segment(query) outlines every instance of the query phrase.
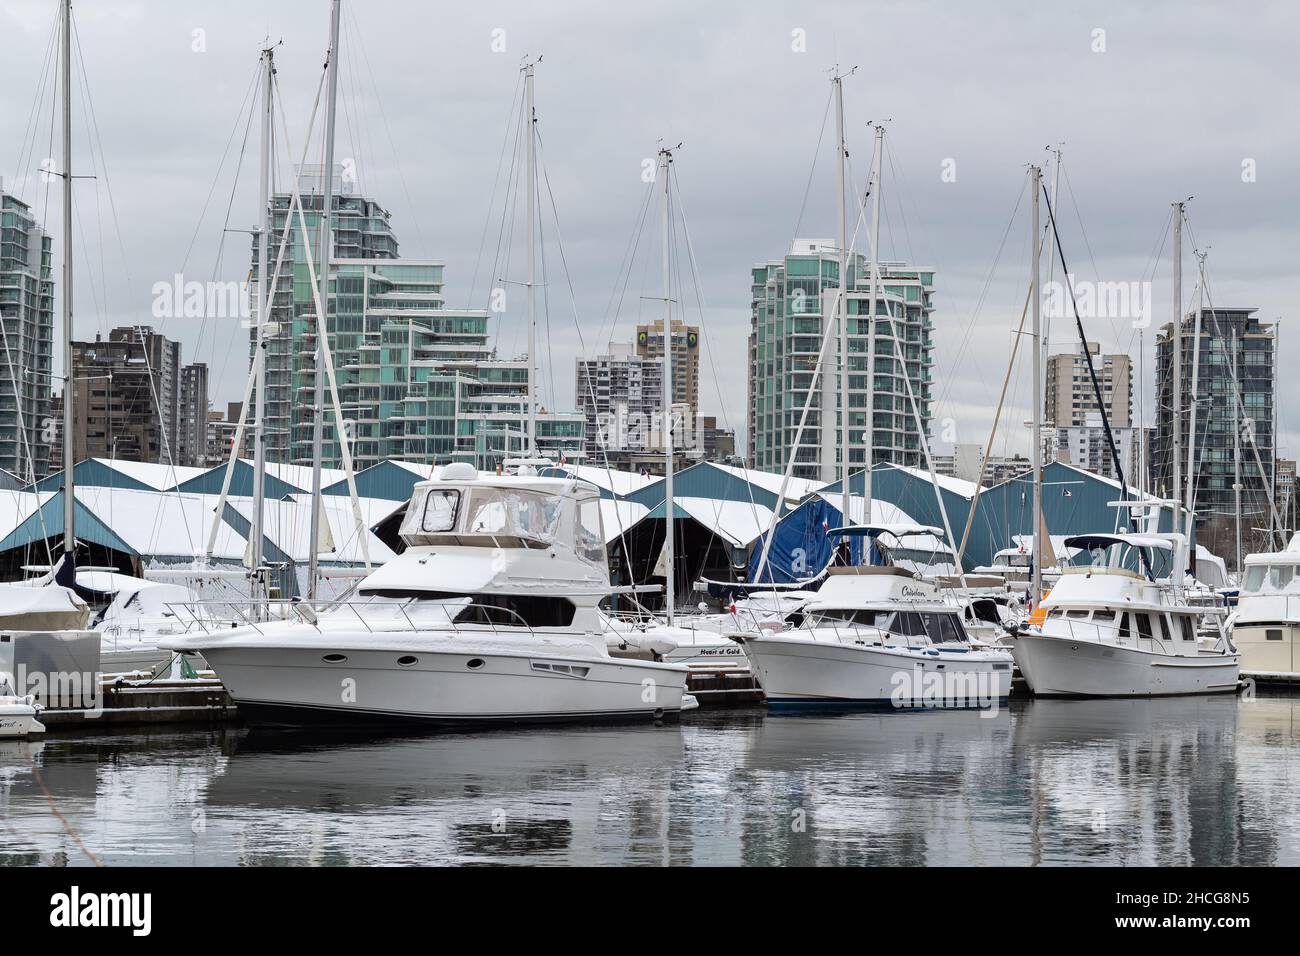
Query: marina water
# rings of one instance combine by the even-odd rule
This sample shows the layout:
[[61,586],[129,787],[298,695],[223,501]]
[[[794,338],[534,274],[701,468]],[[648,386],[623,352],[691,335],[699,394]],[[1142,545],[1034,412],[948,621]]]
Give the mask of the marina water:
[[569,727],[333,739],[241,730],[56,737],[0,744],[0,813],[7,835],[0,853],[2,864],[89,864],[70,829],[102,863],[183,865],[528,864],[1285,865],[1300,865],[1300,696],[1013,702],[993,719],[968,710],[774,716],[759,708],[696,712],[677,725]]

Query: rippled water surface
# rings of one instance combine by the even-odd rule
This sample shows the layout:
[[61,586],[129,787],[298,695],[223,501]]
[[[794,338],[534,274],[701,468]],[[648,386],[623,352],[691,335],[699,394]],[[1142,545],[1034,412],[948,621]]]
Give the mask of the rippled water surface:
[[532,863],[563,864],[1300,864],[1300,697],[1241,700],[1230,697],[1145,701],[1037,701],[1017,703],[991,720],[974,712],[775,716],[758,709],[694,712],[679,725],[521,730],[333,740],[243,730],[50,738],[38,743],[0,742],[0,863],[82,865],[89,862],[187,865]]

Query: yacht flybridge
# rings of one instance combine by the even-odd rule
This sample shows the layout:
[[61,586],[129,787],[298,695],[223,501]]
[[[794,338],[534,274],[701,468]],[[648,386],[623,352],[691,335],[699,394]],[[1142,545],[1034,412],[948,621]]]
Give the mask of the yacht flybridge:
[[[938,585],[906,569],[888,564],[832,566],[815,599],[804,605],[801,625],[785,631],[762,629],[728,635],[742,646],[772,707],[879,705],[906,707],[991,707],[1010,694],[1013,659],[1007,650],[973,648],[964,627],[962,610]],[[827,533],[834,538],[861,536],[874,541],[884,534],[899,540],[907,534],[937,533],[937,529],[912,526],[879,525],[834,529]],[[888,548],[869,548],[875,552],[888,562]]]
[[1202,649],[1196,637],[1205,609],[1188,603],[1184,589],[1176,584],[1187,565],[1186,537],[1175,533],[1151,534],[1090,534],[1068,538],[1065,545],[1088,552],[1093,563],[1065,568],[1057,584],[1041,602],[1039,613],[1011,629],[1013,655],[1032,692],[1042,696],[1155,696],[1236,692],[1238,681],[1238,654],[1223,634],[1213,650]]
[[444,723],[603,719],[653,719],[674,716],[695,703],[684,691],[686,667],[654,661],[612,659],[607,650],[606,622],[597,604],[611,592],[597,488],[579,480],[521,474],[483,477],[468,464],[444,467],[440,478],[416,485],[400,533],[408,549],[364,579],[355,599],[316,612],[302,604],[297,620],[163,640],[164,648],[204,655],[246,717],[262,721],[351,723],[368,720]]

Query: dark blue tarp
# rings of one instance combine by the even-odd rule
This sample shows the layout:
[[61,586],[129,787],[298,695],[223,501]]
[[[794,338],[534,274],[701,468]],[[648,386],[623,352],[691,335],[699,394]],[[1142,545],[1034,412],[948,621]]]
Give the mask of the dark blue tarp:
[[[772,544],[760,583],[791,584],[810,579],[820,574],[830,561],[836,544],[827,535],[827,530],[843,526],[842,512],[820,496],[813,496],[782,518],[774,528]],[[753,547],[747,573],[748,582],[758,583],[757,574],[767,536],[765,533]],[[864,536],[850,537],[851,560],[853,564],[862,563]],[[871,564],[879,563],[878,553],[872,547]]]

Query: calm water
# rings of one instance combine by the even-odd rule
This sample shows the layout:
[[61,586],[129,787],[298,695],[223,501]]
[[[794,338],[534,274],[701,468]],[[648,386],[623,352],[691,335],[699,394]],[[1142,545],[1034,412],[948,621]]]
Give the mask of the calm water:
[[101,862],[201,865],[498,863],[597,864],[1300,864],[1300,697],[1241,700],[1226,698],[1138,701],[1022,702],[992,720],[968,712],[822,716],[769,716],[762,710],[695,712],[678,726],[550,729],[324,741],[241,731],[57,738],[34,744],[0,743],[0,863],[85,865],[89,858],[52,811],[46,788],[72,831]]

